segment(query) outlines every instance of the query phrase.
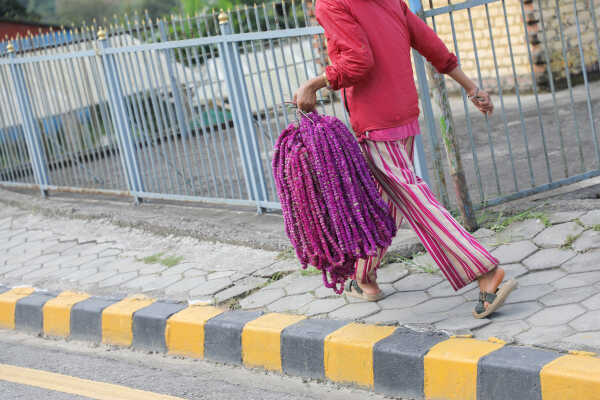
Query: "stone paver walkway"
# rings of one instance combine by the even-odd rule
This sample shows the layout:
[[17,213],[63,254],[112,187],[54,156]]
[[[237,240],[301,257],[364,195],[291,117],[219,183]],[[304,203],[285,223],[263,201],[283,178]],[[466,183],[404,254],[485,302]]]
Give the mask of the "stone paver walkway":
[[493,336],[523,344],[564,349],[600,350],[600,211],[555,213],[541,219],[531,219],[512,224],[501,232],[482,229],[475,234],[500,260],[509,278],[517,278],[520,284],[501,311],[489,319],[476,320],[471,315],[479,292],[474,283],[456,293],[438,272],[429,256],[424,253],[402,263],[389,264],[380,270],[378,279],[387,297],[375,304],[335,295],[332,291],[323,287],[321,276],[299,271],[298,263],[275,252],[179,237],[163,237],[128,228],[119,228],[107,222],[45,217],[5,206],[0,212],[0,285],[31,285],[50,290],[83,290],[94,294],[117,296],[140,292],[159,297],[224,304],[237,308],[299,313],[311,316],[362,320],[370,323],[403,325],[418,329],[435,329],[461,333],[470,332],[481,338]]

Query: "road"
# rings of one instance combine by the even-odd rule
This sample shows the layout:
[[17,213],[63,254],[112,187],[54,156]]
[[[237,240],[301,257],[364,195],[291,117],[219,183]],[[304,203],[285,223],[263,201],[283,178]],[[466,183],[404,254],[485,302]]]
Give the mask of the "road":
[[[328,383],[306,382],[299,378],[286,377],[274,374],[205,362],[102,346],[94,347],[83,343],[48,340],[8,331],[0,331],[0,390],[2,400],[25,400],[41,398],[47,400],[100,399],[139,400],[217,399],[224,400],[298,400],[303,399],[352,400],[382,400],[386,398],[359,389],[343,388]],[[111,393],[106,397],[99,397],[103,391]],[[47,390],[50,385],[60,390]],[[83,396],[72,393],[87,393]]]

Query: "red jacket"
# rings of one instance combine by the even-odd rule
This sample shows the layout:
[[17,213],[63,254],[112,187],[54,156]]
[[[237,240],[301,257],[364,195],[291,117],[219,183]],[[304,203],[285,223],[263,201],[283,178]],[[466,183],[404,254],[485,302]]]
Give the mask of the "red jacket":
[[369,131],[396,127],[412,122],[419,117],[418,96],[413,76],[410,48],[414,48],[431,62],[440,73],[448,73],[458,66],[457,58],[447,48],[438,36],[421,19],[411,12],[403,0],[316,0],[316,17],[325,31],[329,56],[332,64],[326,68],[326,75],[332,90],[346,88],[347,99],[352,127],[359,134]]

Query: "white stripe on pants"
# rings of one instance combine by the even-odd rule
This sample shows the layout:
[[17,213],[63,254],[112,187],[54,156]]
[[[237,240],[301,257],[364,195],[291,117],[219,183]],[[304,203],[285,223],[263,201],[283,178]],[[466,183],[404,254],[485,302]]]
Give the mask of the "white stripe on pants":
[[[453,288],[458,290],[497,266],[498,262],[472,235],[467,232],[435,198],[427,184],[419,177],[415,175],[412,163],[414,136],[402,140],[390,142],[376,142],[365,139],[360,145],[384,199],[388,203],[398,226],[406,219]],[[376,272],[387,249],[380,249],[377,255],[356,261],[354,279],[364,283],[373,282],[376,278]]]

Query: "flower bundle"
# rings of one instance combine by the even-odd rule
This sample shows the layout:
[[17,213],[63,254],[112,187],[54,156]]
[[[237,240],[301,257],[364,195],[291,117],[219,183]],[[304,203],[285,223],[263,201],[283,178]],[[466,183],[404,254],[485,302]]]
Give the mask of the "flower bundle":
[[300,120],[297,127],[292,123],[282,132],[275,146],[272,165],[277,189],[282,207],[286,232],[304,269],[310,264],[322,271],[324,284],[339,294],[343,292],[344,282],[354,274],[354,264],[357,259],[375,255],[379,247],[387,247],[396,233],[396,227],[387,205],[381,197],[356,140],[345,125],[335,117],[323,116],[313,112]]

